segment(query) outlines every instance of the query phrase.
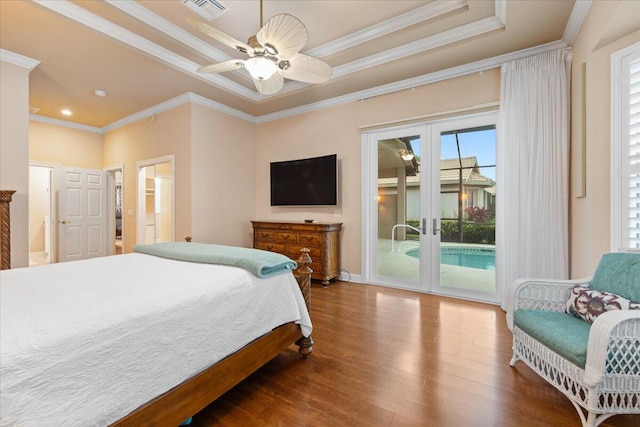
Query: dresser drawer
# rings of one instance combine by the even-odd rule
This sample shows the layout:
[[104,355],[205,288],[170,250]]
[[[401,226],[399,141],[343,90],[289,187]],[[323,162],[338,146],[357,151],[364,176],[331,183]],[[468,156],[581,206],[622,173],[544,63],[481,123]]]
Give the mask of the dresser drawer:
[[257,235],[258,236],[256,236],[259,241],[275,241],[276,239],[276,232],[271,230],[267,231],[263,230],[256,231]]
[[302,245],[312,245],[319,246],[322,244],[324,240],[322,235],[318,234],[302,234],[302,232],[299,236],[299,243]]
[[298,234],[294,232],[278,232],[276,235],[276,240],[280,243],[296,243],[298,240]]
[[256,246],[258,250],[259,249],[275,252],[280,253],[285,253],[285,251],[286,245],[282,244],[273,243],[265,242],[258,242]]

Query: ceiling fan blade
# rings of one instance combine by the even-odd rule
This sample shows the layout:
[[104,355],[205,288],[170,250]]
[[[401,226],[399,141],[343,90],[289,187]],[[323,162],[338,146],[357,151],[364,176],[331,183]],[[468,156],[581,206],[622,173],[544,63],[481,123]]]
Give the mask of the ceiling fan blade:
[[[307,30],[303,23],[297,18],[288,14],[279,14],[269,19],[256,35],[257,40],[265,49],[268,54],[275,56],[277,55],[280,59],[289,59],[299,52],[307,42],[308,36]],[[271,52],[269,48],[274,48],[276,53]]]
[[217,29],[199,21],[187,17],[187,21],[195,27],[206,34],[224,44],[230,47],[253,56],[255,51],[252,47],[240,41]]
[[332,68],[325,62],[314,57],[302,54],[298,54],[289,59],[289,67],[285,69],[281,69],[279,72],[284,77],[291,80],[295,80],[313,84],[322,83],[330,79],[332,75]]
[[283,87],[284,83],[284,79],[279,73],[275,73],[272,77],[266,80],[259,80],[254,78],[253,80],[258,92],[264,95],[271,95],[277,93]]
[[244,67],[244,60],[230,60],[223,62],[201,67],[197,69],[197,73],[218,73],[235,70]]

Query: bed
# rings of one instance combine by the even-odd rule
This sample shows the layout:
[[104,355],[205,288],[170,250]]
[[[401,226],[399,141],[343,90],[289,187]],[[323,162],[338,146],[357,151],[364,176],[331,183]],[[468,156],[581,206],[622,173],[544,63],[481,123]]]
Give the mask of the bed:
[[297,276],[290,271],[258,277],[245,268],[168,258],[141,252],[51,265],[2,271],[0,278],[0,426],[113,425],[117,426],[178,425],[224,393],[295,342],[304,358],[312,352],[311,323],[308,312],[310,285],[310,259],[306,250],[300,257]]

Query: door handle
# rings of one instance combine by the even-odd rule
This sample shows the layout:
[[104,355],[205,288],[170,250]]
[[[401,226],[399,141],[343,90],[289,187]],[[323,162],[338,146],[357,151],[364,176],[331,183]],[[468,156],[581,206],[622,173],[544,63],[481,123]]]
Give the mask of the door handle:
[[421,230],[423,235],[426,235],[426,218],[423,218],[422,221],[422,225]]
[[433,224],[432,228],[432,232],[434,236],[437,235],[437,232],[440,231],[440,228],[437,228],[438,219],[437,218],[433,218],[432,220]]
[[65,220],[67,219],[60,221],[62,224],[67,224],[69,223],[70,225],[71,221],[69,220]]

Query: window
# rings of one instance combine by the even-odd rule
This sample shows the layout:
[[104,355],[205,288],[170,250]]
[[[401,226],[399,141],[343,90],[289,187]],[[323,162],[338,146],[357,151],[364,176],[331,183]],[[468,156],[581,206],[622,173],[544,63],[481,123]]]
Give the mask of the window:
[[640,250],[640,42],[612,55],[612,122],[611,127],[612,151],[612,250]]

